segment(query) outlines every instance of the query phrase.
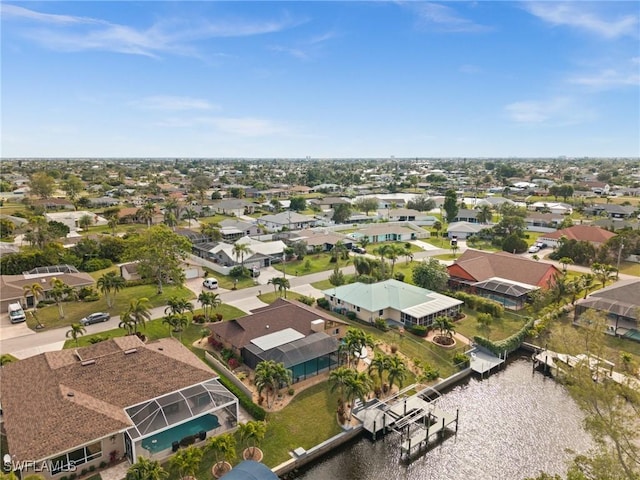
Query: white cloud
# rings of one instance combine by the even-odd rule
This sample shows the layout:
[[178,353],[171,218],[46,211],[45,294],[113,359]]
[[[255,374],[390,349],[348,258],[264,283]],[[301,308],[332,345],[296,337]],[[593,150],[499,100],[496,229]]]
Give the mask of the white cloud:
[[270,49],[269,50],[280,53],[285,53],[291,56],[301,60],[307,60],[311,57],[307,52],[300,48],[289,47],[280,45],[272,45],[266,48]]
[[131,102],[131,104],[140,108],[154,110],[182,111],[185,110],[216,110],[220,108],[219,106],[212,104],[208,100],[189,97],[171,96],[150,96]]
[[287,129],[283,126],[277,124],[269,120],[250,117],[217,117],[208,119],[208,122],[218,129],[223,132],[245,137],[265,136],[286,133]]
[[431,28],[438,30],[449,32],[485,32],[492,29],[488,26],[476,23],[469,19],[460,16],[454,8],[440,4],[425,2],[407,2],[402,4],[414,11],[419,18],[422,27]]
[[558,97],[547,100],[540,101],[530,100],[514,102],[505,106],[504,108],[508,117],[516,123],[525,124],[550,125],[560,126],[577,124],[592,120],[596,116],[583,105],[567,97]]
[[213,22],[203,18],[192,20],[174,18],[161,20],[146,28],[140,28],[108,22],[100,19],[66,15],[47,14],[20,7],[2,4],[2,13],[5,18],[21,19],[36,24],[37,28],[24,30],[23,35],[49,49],[64,51],[74,51],[97,50],[156,57],[164,53],[188,56],[200,56],[193,43],[205,39],[224,37],[240,37],[274,33],[297,25],[306,20],[296,20],[285,14],[280,19],[272,20],[224,19]]
[[569,82],[574,84],[583,85],[600,89],[604,89],[628,86],[636,86],[640,85],[640,74],[637,72],[621,72],[614,69],[605,69],[590,75],[586,75],[576,76],[569,78]]
[[625,36],[637,36],[639,19],[637,14],[628,14],[612,19],[607,19],[600,16],[594,11],[589,11],[598,5],[591,2],[574,2],[568,3],[546,2],[530,2],[523,5],[528,12],[546,22],[556,26],[568,26],[594,33],[605,38],[613,39]]

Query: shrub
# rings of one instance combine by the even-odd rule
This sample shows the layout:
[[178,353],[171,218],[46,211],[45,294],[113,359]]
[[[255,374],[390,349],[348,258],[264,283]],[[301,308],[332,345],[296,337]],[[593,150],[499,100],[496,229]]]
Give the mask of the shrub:
[[223,315],[219,313],[216,313],[216,318],[218,322],[222,321],[223,319]]
[[346,311],[346,316],[349,320],[353,320],[352,321],[356,319],[356,312],[352,311],[348,311],[347,313]]
[[493,318],[492,318],[491,314],[487,313],[479,313],[477,317],[477,320],[479,324],[487,326],[491,324]]
[[384,332],[385,332],[389,330],[389,328],[384,318],[380,317],[376,318],[374,322],[374,326],[378,329]]
[[205,316],[202,314],[195,314],[192,319],[194,323],[201,324],[205,323]]
[[240,364],[238,360],[235,358],[233,357],[228,359],[227,363],[230,369],[233,370],[239,366]]
[[250,271],[246,268],[244,268],[241,266],[234,266],[229,272],[229,276],[233,278],[250,277],[251,275]]
[[69,480],[75,480],[77,478],[77,474],[75,473],[71,473],[69,476]]
[[470,358],[466,355],[463,353],[459,352],[454,355],[453,360],[453,364],[457,366],[462,369],[468,367],[470,363]]
[[87,272],[92,272],[108,268],[112,265],[112,261],[108,259],[102,258],[92,258],[83,264],[83,270]]
[[534,319],[530,318],[519,331],[507,338],[496,342],[494,342],[482,336],[475,336],[474,341],[479,345],[489,350],[496,355],[500,356],[505,353],[510,353],[519,348],[522,342],[530,332],[534,325]]
[[299,299],[299,301],[309,306],[311,306],[316,302],[315,298],[308,296],[301,296]]
[[427,381],[431,381],[435,380],[439,378],[440,374],[439,370],[435,368],[430,364],[426,363],[422,365],[423,376]]
[[223,347],[223,343],[215,339],[213,335],[212,335],[208,337],[208,341],[209,345],[216,350],[220,351]]
[[84,467],[81,471],[81,474],[79,475],[84,476],[88,473],[88,470],[85,468]]
[[393,354],[397,353],[398,349],[398,346],[394,344],[393,343],[390,347],[391,353]]
[[107,464],[105,461],[101,461],[99,465],[99,468],[103,469],[104,468],[108,465]]
[[330,303],[327,299],[323,297],[324,298],[318,298],[316,301],[316,302],[318,306],[319,307],[326,310],[330,310]]
[[89,468],[90,473],[91,472],[94,472],[96,469],[95,465],[91,465]]
[[78,292],[78,297],[80,300],[84,300],[87,296],[97,295],[97,292],[93,289],[95,288],[86,286],[81,288]]
[[426,326],[422,325],[414,325],[408,328],[408,330],[413,334],[418,336],[423,337],[427,336],[428,332],[428,328]]
[[51,299],[42,299],[44,300],[40,300],[37,304],[37,308],[43,308],[43,307],[55,304],[55,301]]
[[402,282],[404,282],[405,276],[405,274],[401,272],[397,272],[394,274],[394,278],[399,281]]
[[293,396],[295,394],[295,390],[293,388],[289,388],[288,390],[288,394],[291,396]]
[[137,280],[127,280],[125,283],[125,287],[131,287],[136,286],[153,284],[155,283],[153,279],[139,279]]
[[101,297],[97,294],[93,294],[95,295],[90,295],[86,296],[83,300],[85,302],[94,302],[99,300],[100,298]]

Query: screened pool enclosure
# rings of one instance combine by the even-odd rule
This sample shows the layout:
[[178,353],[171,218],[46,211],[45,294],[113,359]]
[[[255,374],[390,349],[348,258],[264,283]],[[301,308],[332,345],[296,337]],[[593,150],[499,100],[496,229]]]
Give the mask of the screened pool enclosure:
[[174,392],[157,397],[124,409],[134,426],[125,432],[125,449],[128,457],[134,463],[139,456],[162,458],[170,454],[177,445],[185,445],[199,441],[213,434],[217,435],[235,427],[238,419],[238,399],[222,385],[218,379],[212,379]]

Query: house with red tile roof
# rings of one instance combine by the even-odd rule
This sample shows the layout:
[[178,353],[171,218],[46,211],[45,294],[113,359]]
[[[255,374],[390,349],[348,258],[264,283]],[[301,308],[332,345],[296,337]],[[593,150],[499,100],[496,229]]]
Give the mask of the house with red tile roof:
[[5,365],[0,372],[2,383],[0,397],[8,448],[14,462],[30,462],[31,467],[23,475],[35,472],[47,478],[58,479],[125,458],[134,463],[140,456],[161,461],[177,450],[178,446],[200,442],[212,434],[218,435],[235,427],[238,419],[238,399],[219,382],[218,375],[177,340],[167,338],[144,344],[136,335],[107,340],[87,347],[48,352]]
[[554,285],[557,276],[561,274],[560,270],[553,265],[528,259],[524,257],[505,252],[490,252],[468,249],[451,265],[447,267],[450,278],[449,285],[456,289],[461,289],[496,301],[511,309],[519,309],[523,307],[529,294],[535,290],[548,288]]
[[568,240],[585,241],[590,243],[597,247],[603,244],[608,240],[616,235],[616,234],[596,226],[586,225],[576,225],[550,233],[545,233],[538,238],[538,241],[545,243],[553,247],[557,246],[560,238],[564,237]]

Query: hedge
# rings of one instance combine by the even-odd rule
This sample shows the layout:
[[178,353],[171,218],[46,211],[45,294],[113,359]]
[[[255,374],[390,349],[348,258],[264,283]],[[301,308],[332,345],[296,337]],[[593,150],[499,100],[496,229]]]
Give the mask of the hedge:
[[450,295],[463,301],[467,307],[481,313],[488,313],[496,318],[500,318],[504,313],[504,307],[497,302],[478,295],[469,294],[464,292],[456,292]]
[[408,331],[417,336],[422,337],[426,337],[428,333],[428,327],[427,327],[423,325],[415,325],[408,327]]
[[533,318],[530,318],[519,331],[507,338],[496,342],[494,342],[482,336],[474,336],[474,341],[479,345],[487,349],[496,355],[501,355],[504,353],[510,353],[518,349],[533,327],[535,322]]

